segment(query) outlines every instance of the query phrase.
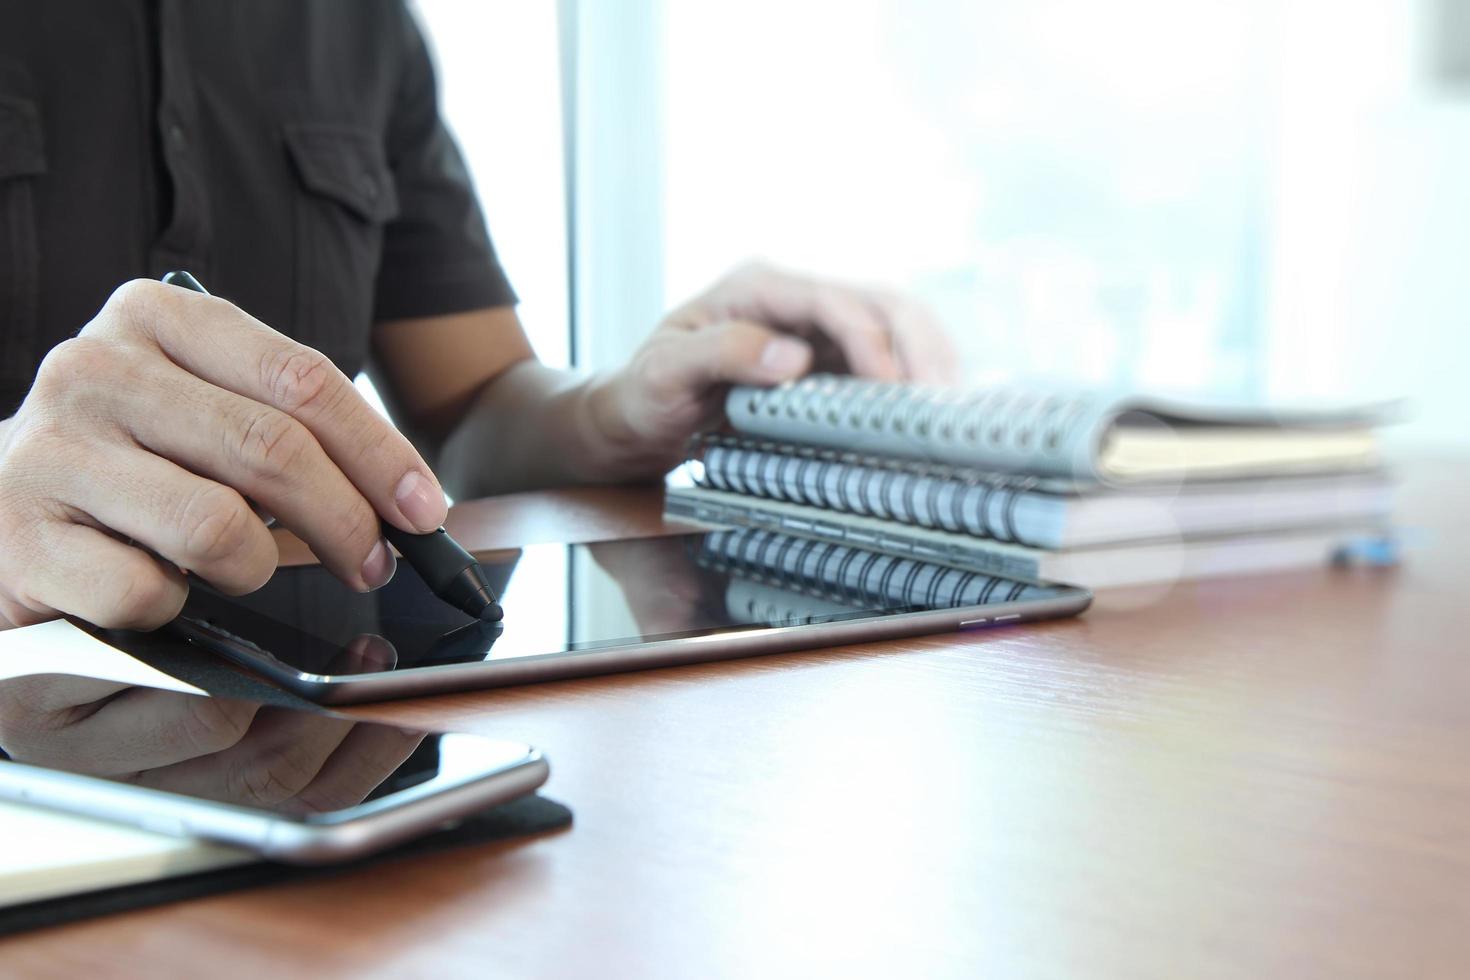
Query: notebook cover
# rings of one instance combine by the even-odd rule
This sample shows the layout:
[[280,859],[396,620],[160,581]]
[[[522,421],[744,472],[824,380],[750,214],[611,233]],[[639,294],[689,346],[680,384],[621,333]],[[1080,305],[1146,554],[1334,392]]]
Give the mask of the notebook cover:
[[1145,428],[1245,427],[1260,430],[1302,429],[1306,430],[1365,429],[1393,420],[1400,409],[1395,403],[1323,410],[1228,404],[1209,399],[1188,403],[1119,391],[1050,383],[1010,383],[958,389],[814,374],[775,388],[733,387],[726,398],[726,415],[735,431],[751,436],[884,457],[1088,482],[1124,475],[1103,473],[1101,450],[1108,434],[1124,418],[1146,423]]

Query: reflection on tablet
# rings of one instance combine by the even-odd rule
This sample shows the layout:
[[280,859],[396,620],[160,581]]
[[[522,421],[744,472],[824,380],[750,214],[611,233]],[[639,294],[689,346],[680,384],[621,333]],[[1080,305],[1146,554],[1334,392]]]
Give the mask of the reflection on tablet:
[[816,622],[875,609],[894,611],[963,607],[1044,597],[1057,591],[1048,587],[840,544],[806,539],[767,529],[745,528],[713,532],[703,537],[697,558],[701,566],[730,574],[727,607],[731,619],[777,625]]
[[0,749],[15,763],[105,779],[194,798],[289,814],[334,812],[435,779],[440,770],[439,736],[317,713],[61,675],[34,675],[0,682]]
[[973,606],[1060,595],[1063,588],[1014,581],[930,562],[804,539],[765,529],[745,529],[569,546],[549,545],[479,555],[506,610],[504,623],[484,624],[440,602],[404,562],[389,585],[367,596],[352,592],[319,567],[283,569],[261,590],[243,598],[225,597],[196,584],[176,628],[196,640],[224,637],[305,673],[339,675],[583,651],[638,642],[759,628],[837,621],[888,613]]

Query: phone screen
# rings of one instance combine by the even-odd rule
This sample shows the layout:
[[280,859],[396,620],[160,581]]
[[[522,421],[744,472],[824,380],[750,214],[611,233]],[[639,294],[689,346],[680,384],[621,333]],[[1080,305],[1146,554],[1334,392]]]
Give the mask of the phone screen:
[[176,626],[191,638],[211,645],[220,640],[308,675],[358,674],[476,661],[576,653],[617,645],[730,631],[834,621],[921,610],[968,607],[1074,594],[1079,590],[970,571],[916,558],[900,558],[848,546],[823,543],[764,529],[736,529],[578,545],[544,545],[478,555],[505,610],[504,622],[484,625],[435,597],[411,567],[401,560],[392,582],[372,594],[355,594],[317,566],[281,569],[263,589],[241,598],[226,597],[197,584]]
[[0,682],[0,796],[45,803],[39,788],[23,779],[22,766],[97,778],[129,787],[160,791],[198,801],[221,803],[305,822],[345,821],[436,794],[525,763],[528,747],[464,735],[442,735],[314,712],[128,685],[66,675],[34,675]]

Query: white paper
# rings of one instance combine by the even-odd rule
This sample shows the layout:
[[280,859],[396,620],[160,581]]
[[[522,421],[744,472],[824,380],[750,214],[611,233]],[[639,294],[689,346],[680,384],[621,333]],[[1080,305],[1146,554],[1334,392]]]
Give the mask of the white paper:
[[46,623],[0,631],[0,680],[39,674],[59,673],[196,694],[205,694],[202,690],[166,674],[99,640],[65,620],[55,620]]

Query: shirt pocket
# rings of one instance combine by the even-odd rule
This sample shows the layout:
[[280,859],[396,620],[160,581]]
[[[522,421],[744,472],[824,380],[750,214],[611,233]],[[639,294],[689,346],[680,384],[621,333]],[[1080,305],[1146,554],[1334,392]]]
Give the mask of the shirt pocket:
[[29,387],[37,354],[35,349],[38,318],[40,258],[36,209],[36,182],[47,171],[39,110],[32,100],[0,89],[0,385],[6,390]]
[[299,182],[294,221],[294,322],[296,339],[325,353],[350,375],[360,369],[365,359],[373,312],[375,285],[382,252],[384,225],[399,214],[398,198],[380,135],[372,130],[337,124],[298,123],[285,126],[284,137]]

